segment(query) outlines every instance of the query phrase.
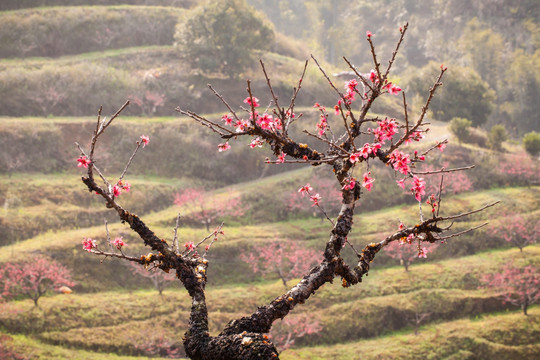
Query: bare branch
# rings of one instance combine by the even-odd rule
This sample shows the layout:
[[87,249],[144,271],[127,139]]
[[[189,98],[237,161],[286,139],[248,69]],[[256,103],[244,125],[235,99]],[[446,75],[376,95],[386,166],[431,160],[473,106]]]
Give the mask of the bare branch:
[[480,212],[501,202],[499,200],[484,206],[481,208],[471,211],[463,213],[456,215],[445,217],[436,217],[438,218],[428,220],[430,224],[431,223],[441,221],[443,221],[460,218],[469,215]]
[[176,224],[174,229],[173,246],[173,252],[177,254],[179,253],[179,248],[177,232],[178,230],[180,218],[181,216],[179,212],[178,215],[176,219]]
[[389,63],[382,80],[383,81],[387,79],[388,75],[393,64],[400,47],[404,39],[405,34],[408,28],[408,23],[406,23],[400,30],[401,35],[400,38],[397,43],[395,50],[393,51],[391,59],[390,58]]
[[145,256],[137,257],[128,256],[122,253],[121,254],[113,252],[105,252],[96,248],[94,248],[89,251],[93,254],[106,257],[112,257],[130,261],[139,263],[140,264],[144,264],[145,262],[146,261],[142,258]]
[[442,237],[439,237],[436,239],[441,240],[445,240],[462,235],[475,230],[489,224],[489,222],[485,222],[487,223],[484,223],[475,227],[471,228],[468,229],[454,234]]
[[119,182],[122,180],[126,173],[130,165],[142,143],[142,141],[137,141],[135,150],[129,159],[120,177],[119,178]]
[[264,63],[261,58],[259,61],[264,75],[267,83],[267,85],[271,94],[275,105],[278,110],[280,116],[279,116],[282,121],[285,122],[285,115],[284,111],[280,107],[278,101],[278,99],[274,92],[270,79],[266,71],[264,64]]
[[449,169],[445,169],[444,167],[438,170],[430,171],[423,171],[425,172],[419,171],[411,171],[411,174],[416,175],[429,175],[443,173],[448,173],[462,171],[469,170],[475,168],[475,164],[470,166],[457,168]]
[[285,133],[287,133],[289,125],[294,121],[292,118],[292,114],[294,110],[295,101],[298,94],[301,88],[302,82],[304,78],[308,64],[308,60],[306,60],[301,76],[298,83],[298,86],[294,89],[289,106],[286,113],[290,113],[289,119],[287,123],[288,124],[283,124],[285,129]]
[[240,121],[240,119],[237,115],[236,113],[227,102],[222,95],[221,95],[209,84],[207,85],[210,89],[222,102],[232,114],[237,121]]

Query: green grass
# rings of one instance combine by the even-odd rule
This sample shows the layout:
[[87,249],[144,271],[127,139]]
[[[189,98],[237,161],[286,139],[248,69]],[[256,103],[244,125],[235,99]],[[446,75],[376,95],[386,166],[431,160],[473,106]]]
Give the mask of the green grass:
[[[324,330],[317,337],[305,339],[300,344],[308,342],[313,345],[322,342],[331,344],[361,337],[377,336],[386,332],[405,328],[411,325],[405,319],[411,315],[417,305],[430,310],[429,323],[479,315],[508,308],[492,291],[479,288],[482,275],[498,271],[506,262],[513,261],[516,265],[533,264],[540,265],[540,245],[526,247],[524,255],[516,249],[496,251],[429,264],[414,265],[408,274],[400,267],[379,270],[373,269],[363,283],[348,289],[341,288],[339,281],[325,286],[294,312],[318,313]],[[39,300],[39,307],[35,308],[31,300],[19,300],[5,304],[0,315],[0,326],[11,333],[33,333],[41,339],[53,343],[85,348],[92,337],[92,344],[100,343],[103,351],[127,352],[129,347],[129,338],[138,336],[139,330],[152,322],[153,327],[179,336],[186,328],[190,303],[189,297],[179,283],[174,284],[160,297],[155,290],[126,291],[121,289],[90,294],[78,293],[47,296]],[[279,280],[259,283],[247,283],[216,287],[211,285],[207,286],[207,300],[210,317],[211,333],[216,334],[229,320],[248,314],[258,306],[267,303],[284,290]],[[208,275],[213,276],[212,263]],[[121,334],[112,338],[109,334]]]
[[[53,345],[47,343],[26,335],[18,334],[14,335],[10,334],[8,338],[5,338],[3,345],[19,354],[29,356],[33,359],[40,359],[61,360],[65,359],[96,360],[147,360],[148,356],[123,356],[113,353],[102,353]],[[166,358],[153,357],[153,359],[164,359]],[[5,335],[0,332],[0,336]]]
[[329,346],[314,346],[288,350],[281,354],[281,358],[285,360],[310,359],[324,360],[337,359],[453,359],[505,359],[512,360],[536,358],[540,352],[540,345],[538,341],[538,335],[540,331],[540,307],[530,308],[530,314],[527,318],[520,312],[500,313],[482,316],[478,320],[464,319],[432,325],[423,326],[417,337],[411,332],[390,333],[386,336]]
[[16,67],[39,68],[45,65],[70,65],[89,62],[99,63],[103,62],[109,64],[112,62],[114,64],[124,60],[129,57],[136,58],[148,57],[170,55],[174,55],[176,51],[173,45],[155,45],[153,46],[141,46],[129,48],[111,49],[101,51],[91,52],[73,55],[68,55],[55,58],[38,57],[20,58],[6,58],[0,59],[0,71],[8,71],[12,67]]

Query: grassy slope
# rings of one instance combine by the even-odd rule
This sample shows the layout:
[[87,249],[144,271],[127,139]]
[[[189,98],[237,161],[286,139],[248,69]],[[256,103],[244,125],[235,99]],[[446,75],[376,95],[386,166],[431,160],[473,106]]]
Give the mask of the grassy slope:
[[529,317],[525,317],[519,312],[503,313],[481,316],[475,319],[464,319],[432,325],[424,326],[417,336],[410,332],[393,333],[383,337],[346,343],[332,346],[320,346],[289,350],[285,351],[280,358],[285,360],[308,359],[318,360],[343,359],[454,359],[498,359],[503,360],[534,359],[540,352],[540,345],[538,338],[540,331],[540,307],[531,308]]
[[[333,344],[365,337],[370,337],[411,327],[406,320],[420,299],[425,302],[430,301],[430,319],[426,322],[437,322],[480,315],[509,308],[498,300],[493,292],[479,288],[481,275],[495,271],[508,261],[514,261],[517,265],[532,262],[538,265],[540,257],[540,246],[530,246],[525,249],[525,257],[515,249],[496,251],[429,264],[415,265],[408,274],[399,267],[372,271],[361,285],[345,290],[336,284],[326,286],[297,311],[318,314],[324,330],[318,335],[298,342],[313,345],[322,343]],[[174,287],[167,290],[162,298],[154,291],[118,291],[87,294],[56,295],[42,298],[38,309],[34,309],[33,304],[29,299],[6,304],[0,316],[0,325],[10,333],[29,332],[43,341],[77,348],[98,349],[107,352],[129,353],[131,342],[145,335],[139,330],[151,322],[154,329],[178,338],[186,327],[190,303],[189,298],[185,291]],[[217,333],[227,321],[252,311],[258,305],[267,303],[283,290],[279,281],[254,284],[246,284],[217,287],[209,286],[207,295],[212,333]]]
[[[277,235],[281,238],[290,239],[305,239],[311,246],[318,247],[323,245],[327,237],[328,225],[317,219],[300,219],[285,222],[226,227],[227,236],[217,244],[217,252],[222,246],[237,250],[241,247],[250,246],[267,241]],[[538,206],[540,188],[508,188],[461,194],[448,199],[443,208],[446,214],[459,213],[500,199],[503,203],[497,209],[474,215],[465,221],[455,225],[456,229],[462,229],[467,226],[474,225],[486,220],[496,220],[498,211],[507,208],[518,209],[525,213],[535,214]],[[80,245],[75,240],[83,237],[104,238],[105,230],[103,226],[93,227],[54,232],[54,243],[46,240],[51,237],[51,233],[44,233],[30,239],[5,247],[0,255],[0,262],[25,258],[26,254],[40,250],[46,241],[48,251],[57,252],[64,250],[74,251]],[[415,220],[416,205],[396,207],[362,215],[358,219],[360,224],[350,237],[352,241],[358,244],[364,244],[384,237],[392,230],[388,228],[388,219],[399,219],[411,225]],[[147,214],[143,219],[154,231],[168,239],[178,211],[177,207],[173,206],[160,211]],[[234,185],[221,192],[221,196],[227,195],[231,192],[249,192],[254,188],[262,185],[258,181],[244,185]],[[195,239],[205,237],[206,229],[183,228],[180,235],[185,239]],[[128,227],[117,223],[110,226],[111,233],[119,232],[126,233]],[[265,179],[261,183],[277,185],[280,181],[280,175]],[[41,208],[31,207],[32,210],[51,211],[55,204],[50,204]],[[304,169],[292,173],[293,178],[303,174]],[[23,214],[28,211],[23,208],[19,211]],[[458,243],[459,239],[449,243]],[[248,239],[245,234],[251,234]]]
[[[123,356],[112,353],[101,353],[97,352],[52,345],[28,336],[19,334],[15,335],[8,335],[8,337],[3,345],[9,349],[13,350],[18,354],[23,354],[31,359],[45,359],[54,360],[59,359],[96,360],[143,360],[148,359],[148,356]],[[153,357],[153,359],[163,359],[165,358]],[[3,335],[0,331],[0,336]]]

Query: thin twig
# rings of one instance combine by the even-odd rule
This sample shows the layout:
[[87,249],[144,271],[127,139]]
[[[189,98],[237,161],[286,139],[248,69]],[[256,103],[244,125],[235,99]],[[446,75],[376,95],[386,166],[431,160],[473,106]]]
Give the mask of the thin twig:
[[104,124],[100,129],[99,133],[96,135],[98,136],[102,133],[103,133],[106,128],[110,125],[115,118],[119,116],[122,111],[130,104],[130,101],[128,99],[122,106],[109,120],[108,122],[104,123]]
[[202,244],[206,241],[213,236],[217,235],[218,229],[221,230],[222,227],[224,223],[222,222],[213,232],[204,238],[195,245],[195,248],[199,247]]
[[403,136],[397,143],[392,146],[389,152],[391,152],[397,148],[421,125],[429,107],[430,103],[433,98],[436,91],[438,87],[442,85],[441,80],[447,68],[443,68],[434,84],[430,89],[428,98],[426,102],[422,108],[422,111],[415,125],[410,130],[406,132]]
[[409,132],[409,126],[408,115],[407,104],[406,100],[405,91],[402,91],[403,102],[404,110],[404,117],[406,125],[406,134],[410,133]]
[[448,143],[448,139],[446,139],[440,142],[436,142],[438,143],[436,144],[421,154],[421,155],[425,156],[426,155],[430,152],[439,147],[440,144],[446,144]]
[[462,235],[469,232],[473,231],[486,225],[490,223],[489,222],[485,222],[487,223],[484,223],[475,227],[462,231],[454,234],[442,237],[439,237],[436,239],[440,240],[444,240]]
[[[236,133],[227,128],[223,127],[222,125],[210,120],[200,116],[198,114],[188,111],[182,110],[179,106],[175,110],[180,113],[189,117],[198,122],[202,125],[210,129],[222,137],[231,135],[234,136],[239,135]],[[220,131],[219,130],[225,131],[225,133]]]
[[176,224],[174,229],[173,246],[173,252],[177,254],[179,253],[179,248],[177,232],[179,225],[180,217],[181,217],[179,212],[176,220]]
[[[93,161],[88,165],[88,173],[90,178],[93,178],[92,171],[94,168],[98,173],[98,174],[101,178],[107,187],[107,191],[110,191],[108,190],[111,186],[110,183],[108,181],[98,168],[95,165]],[[83,155],[88,157],[88,156],[82,148],[79,143],[76,142],[75,144]],[[92,169],[90,169],[90,166],[92,166]]]
[[[217,241],[218,234],[222,231],[222,228],[224,224],[223,221],[215,230],[213,234],[214,236],[212,240],[207,246],[205,249],[205,252],[203,253],[203,257],[206,257],[207,254],[214,242]],[[197,247],[199,245],[198,243]],[[207,239],[203,240],[204,241]]]
[[443,185],[444,175],[441,175],[441,179],[439,189],[438,200],[436,214],[434,214],[434,218],[435,217],[439,216],[440,205],[442,197],[442,189]]
[[365,86],[367,86],[373,93],[373,89],[372,87],[363,76],[363,75],[359,73],[351,62],[345,57],[343,57],[344,61],[347,63],[351,70],[352,70]]
[[372,56],[375,68],[379,81],[378,89],[379,88],[380,88],[383,83],[384,80],[381,76],[380,69],[380,65],[377,60],[375,50],[374,45],[372,41],[371,36],[368,36],[367,39],[369,43]]
[[337,149],[350,156],[351,154],[351,152],[346,151],[346,150],[332,142],[317,135],[310,132],[306,130],[303,131],[303,132],[310,136],[311,136],[327,144],[332,147]]
[[130,165],[136,154],[142,143],[142,141],[138,141],[135,143],[137,143],[136,147],[133,153],[129,159],[120,177],[119,178],[119,182],[122,180],[126,173]]
[[275,105],[278,110],[280,116],[279,116],[283,123],[285,122],[285,117],[284,110],[279,107],[278,98],[274,92],[270,79],[267,73],[263,62],[262,59],[259,59],[262,69],[264,75],[269,89],[273,99]]
[[335,226],[335,222],[331,219],[323,208],[318,204],[317,205],[317,206],[320,210],[325,216],[328,221],[333,225],[331,226]]
[[289,106],[286,112],[291,114],[287,122],[287,124],[283,124],[287,132],[289,125],[295,120],[292,120],[292,115],[294,108],[296,98],[301,88],[302,83],[305,75],[308,64],[308,60],[307,59],[304,65],[303,71],[298,83],[298,86],[294,89]]
[[416,175],[427,175],[443,173],[447,173],[460,171],[469,170],[475,168],[475,165],[470,165],[472,166],[462,167],[461,168],[445,169],[444,167],[438,170],[421,172],[413,171],[411,171],[411,174]]
[[227,102],[222,95],[217,92],[210,84],[207,84],[207,85],[210,89],[222,102],[233,115],[237,121],[240,121],[240,119],[237,115],[236,113]]
[[344,96],[335,86],[330,79],[326,73],[322,68],[316,59],[312,54],[311,57],[314,61],[319,69],[330,85],[342,100],[345,102]]
[[113,257],[123,259],[130,261],[136,262],[141,264],[145,261],[140,258],[142,257],[136,257],[128,256],[122,253],[120,254],[112,252],[105,252],[96,248],[94,248],[90,250],[91,253],[107,257]]
[[112,252],[114,251],[112,243],[110,237],[108,227],[108,223],[106,219],[104,219],[107,240],[111,251]]
[[361,255],[354,247],[351,242],[348,241],[348,239],[346,239],[346,243],[347,243],[359,258]]
[[481,208],[467,212],[456,215],[445,217],[439,217],[435,219],[431,219],[427,221],[430,223],[440,221],[444,221],[459,218],[476,213],[482,211],[499,203],[500,203],[500,200],[494,202],[484,206]]
[[389,60],[389,64],[387,68],[383,77],[385,81],[395,60],[397,54],[402,43],[404,39],[404,37],[408,27],[408,23],[406,23],[403,27],[401,31],[401,35],[399,40],[394,51],[393,51],[391,59]]

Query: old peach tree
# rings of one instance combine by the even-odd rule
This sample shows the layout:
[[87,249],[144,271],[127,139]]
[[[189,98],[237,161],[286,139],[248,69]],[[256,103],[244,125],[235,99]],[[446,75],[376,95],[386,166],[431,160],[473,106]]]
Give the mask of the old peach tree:
[[[314,104],[320,115],[318,124],[311,124],[313,131],[305,130],[306,134],[316,140],[317,147],[298,142],[289,136],[289,130],[302,115],[295,113],[295,101],[300,90],[308,61],[290,99],[285,102],[277,96],[262,61],[261,65],[271,99],[270,105],[266,108],[262,107],[248,80],[245,107],[236,108],[230,105],[223,95],[210,86],[211,90],[223,104],[227,112],[220,120],[214,120],[181,108],[176,110],[215,132],[222,139],[217,149],[227,151],[231,142],[247,136],[251,140],[250,147],[269,146],[276,160],[267,159],[268,163],[295,163],[329,167],[341,189],[339,194],[341,206],[338,217],[328,219],[332,225],[320,262],[305,273],[300,281],[269,303],[258,307],[251,315],[230,321],[216,337],[209,334],[205,288],[209,274],[211,246],[222,231],[221,226],[204,239],[192,239],[180,248],[176,234],[170,242],[158,236],[135,214],[122,207],[118,200],[119,195],[131,188],[124,178],[137,151],[149,143],[149,138],[143,135],[136,143],[135,150],[118,180],[109,180],[102,171],[96,152],[100,137],[128,104],[124,104],[109,120],[102,118],[100,109],[95,130],[87,149],[77,143],[80,153],[79,166],[88,170],[82,180],[90,192],[96,193],[103,198],[106,206],[116,211],[120,219],[131,227],[151,250],[149,254],[138,256],[126,255],[122,249],[123,244],[110,242],[105,250],[93,239],[83,239],[83,248],[98,256],[119,258],[166,272],[174,272],[192,299],[189,326],[183,338],[186,354],[193,359],[277,359],[279,355],[274,345],[267,336],[274,322],[287,316],[292,309],[305,302],[325,284],[339,277],[344,288],[358,284],[367,273],[378,252],[393,243],[414,247],[421,257],[425,254],[424,245],[440,242],[462,233],[449,233],[452,220],[480,211],[495,204],[489,204],[462,214],[440,216],[441,194],[430,196],[426,213],[422,212],[422,200],[426,190],[423,176],[463,170],[459,169],[442,169],[426,172],[416,171],[416,164],[423,162],[436,149],[443,150],[447,141],[428,144],[423,151],[405,152],[404,146],[410,142],[422,140],[427,129],[425,122],[426,113],[446,70],[442,64],[439,75],[429,90],[426,102],[415,119],[410,119],[405,94],[399,86],[389,81],[389,75],[407,29],[407,24],[399,29],[399,40],[387,64],[382,67],[377,57],[371,32],[366,33],[373,61],[373,69],[364,74],[346,59],[354,78],[346,82],[344,90],[334,84],[314,57],[313,61],[329,83],[329,90],[336,93],[337,103],[329,113],[322,104]],[[408,189],[420,204],[419,219],[416,225],[408,226],[402,224],[394,230],[388,229],[389,236],[358,251],[347,240],[352,228],[356,205],[363,192],[377,189],[377,181],[366,166],[379,160],[398,176],[397,185]],[[404,111],[400,119],[375,117],[369,114],[372,106],[380,96],[401,96]],[[308,184],[299,184],[301,193],[309,197],[314,207],[320,206],[321,195]],[[349,248],[357,255],[355,264],[347,264],[341,253]]]

